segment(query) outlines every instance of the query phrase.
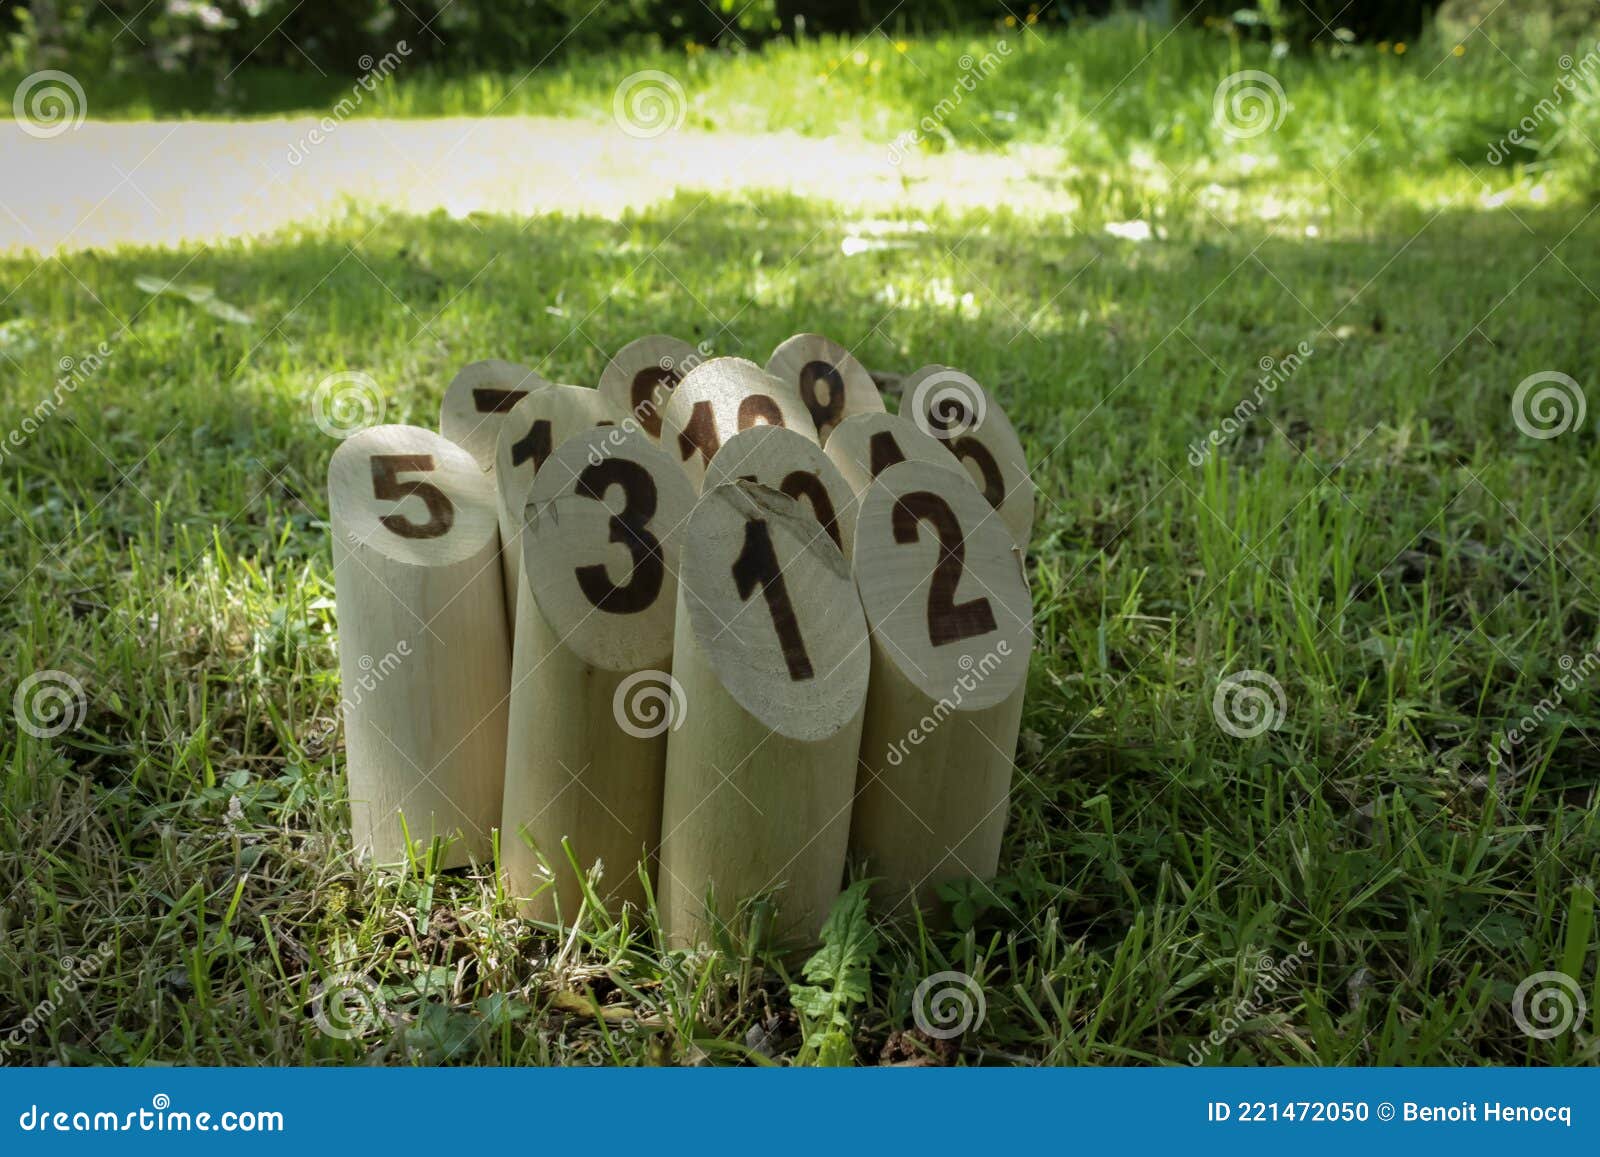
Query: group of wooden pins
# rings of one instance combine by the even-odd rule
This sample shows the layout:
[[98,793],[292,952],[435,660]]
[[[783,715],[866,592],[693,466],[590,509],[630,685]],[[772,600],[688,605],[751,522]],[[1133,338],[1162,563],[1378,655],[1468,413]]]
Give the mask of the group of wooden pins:
[[400,424],[369,427],[346,439],[331,458],[329,482],[352,831],[357,850],[381,865],[404,863],[424,841],[446,840],[442,867],[497,859],[508,891],[534,919],[572,921],[589,889],[609,907],[655,900],[672,943],[701,943],[719,923],[741,921],[758,899],[767,937],[813,942],[853,858],[870,877],[883,911],[937,910],[940,884],[997,872],[1032,640],[1031,607],[1022,564],[1033,520],[1033,486],[1013,427],[971,376],[930,365],[903,379],[899,416],[889,414],[873,377],[845,348],[817,334],[800,334],[780,344],[764,368],[662,336],[641,337],[611,359],[596,388],[549,383],[526,367],[494,359],[465,366],[444,395],[440,433]]

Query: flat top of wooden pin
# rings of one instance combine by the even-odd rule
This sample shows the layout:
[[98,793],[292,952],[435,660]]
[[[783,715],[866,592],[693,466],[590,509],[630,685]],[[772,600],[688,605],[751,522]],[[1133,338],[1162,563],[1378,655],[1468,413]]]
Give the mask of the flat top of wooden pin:
[[540,466],[566,439],[583,430],[601,423],[620,421],[622,417],[599,392],[591,388],[559,383],[545,383],[521,398],[505,416],[499,427],[495,459],[496,482],[506,509],[519,515]]
[[935,364],[922,367],[904,379],[901,414],[909,417],[921,430],[945,444],[958,457],[990,504],[999,511],[1018,545],[1026,547],[1031,534],[1035,500],[1034,487],[1020,440],[1007,416],[973,377],[956,368]]
[[964,479],[967,475],[960,462],[944,443],[926,434],[906,418],[884,412],[866,412],[848,417],[833,429],[824,452],[840,469],[847,481],[861,490],[885,469],[904,461],[922,461],[956,472]]
[[704,490],[741,479],[760,483],[800,501],[803,508],[813,514],[841,551],[852,541],[855,518],[855,495],[832,461],[815,442],[786,428],[762,425],[742,431],[727,440],[709,466],[702,486]]
[[816,442],[815,424],[793,390],[746,359],[723,357],[702,362],[686,375],[673,392],[663,416],[661,440],[666,450],[678,460],[698,488],[706,466],[723,443],[739,431],[759,425],[782,425]]
[[679,538],[695,502],[694,490],[681,470],[641,430],[612,426],[577,433],[556,449],[537,475],[527,507],[523,543],[523,571],[547,623],[563,644],[591,666],[623,672],[666,665],[671,658],[676,605]]
[[858,516],[854,559],[857,581],[870,629],[888,657],[929,699],[949,699],[957,710],[979,710],[1004,700],[1025,678],[1032,638],[1030,598],[1010,534],[1000,518],[973,487],[958,483],[947,468],[911,461],[886,468],[864,495]]
[[852,414],[884,410],[882,397],[870,373],[844,346],[820,334],[803,333],[792,336],[776,347],[766,366],[767,371],[795,390],[809,412],[824,444],[839,423]]
[[651,438],[659,437],[664,410],[675,386],[701,358],[695,347],[675,337],[657,334],[644,336],[627,344],[608,362],[600,377],[598,389],[614,407],[624,414],[631,413]]
[[404,425],[382,425],[368,428],[343,441],[329,463],[330,520],[332,531],[345,546],[371,548],[398,562],[421,566],[447,565],[475,556],[499,533],[493,484],[466,450],[432,431]]
[[689,519],[680,568],[681,591],[696,643],[730,696],[766,727],[789,738],[815,742],[837,733],[860,709],[866,693],[870,661],[865,622],[845,560],[811,515],[791,498],[757,484],[740,481],[721,485],[703,494]]
[[467,449],[483,470],[493,469],[497,437],[502,418],[530,391],[548,384],[544,378],[526,366],[498,359],[489,359],[468,364],[459,371],[448,387],[441,403],[440,431],[444,437]]

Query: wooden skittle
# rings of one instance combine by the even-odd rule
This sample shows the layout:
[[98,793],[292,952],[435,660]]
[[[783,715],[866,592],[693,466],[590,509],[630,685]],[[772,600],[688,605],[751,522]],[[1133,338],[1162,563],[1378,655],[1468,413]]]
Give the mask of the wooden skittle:
[[944,443],[963,462],[981,493],[1008,526],[1015,544],[1025,552],[1030,542],[1035,502],[1034,487],[1020,440],[1002,409],[970,375],[947,366],[928,365],[905,378],[901,414],[910,418],[921,430]]
[[884,411],[884,403],[873,377],[850,352],[838,343],[819,334],[803,333],[792,336],[775,349],[766,366],[767,371],[790,386],[805,405],[824,446],[837,424],[856,414]]
[[492,483],[467,451],[429,430],[388,424],[363,430],[340,445],[329,465],[329,489],[353,840],[359,853],[384,866],[407,860],[407,832],[411,840],[452,839],[442,867],[490,857],[492,830],[499,820],[504,766],[509,649],[497,555],[498,539]]
[[859,499],[876,477],[891,466],[907,461],[921,461],[953,471],[966,478],[967,474],[961,463],[945,444],[924,433],[907,419],[886,413],[862,413],[846,419],[835,428],[823,450]]
[[597,390],[574,385],[546,383],[520,399],[500,423],[494,470],[501,544],[501,565],[509,620],[515,622],[522,553],[520,542],[524,508],[540,467],[565,440],[593,427],[621,422],[621,416]]
[[790,430],[774,426],[757,426],[734,435],[725,443],[708,468],[704,485],[707,490],[724,483],[740,480],[758,482],[798,500],[815,518],[847,559],[853,546],[857,499],[832,461],[814,442]]
[[670,942],[703,943],[722,922],[745,926],[749,900],[771,898],[774,924],[761,932],[783,943],[813,943],[842,882],[869,661],[862,610],[844,557],[795,500],[758,484],[737,482],[718,486],[702,495],[689,521],[681,561],[673,672],[684,694],[684,722],[669,738],[663,812],[659,904]]
[[645,904],[638,865],[652,862],[658,842],[667,735],[677,712],[670,673],[677,596],[678,542],[695,497],[680,469],[639,430],[596,428],[564,441],[541,468],[527,504],[507,752],[501,855],[508,888],[536,920],[574,919],[583,893],[562,843],[567,841],[583,872],[603,864],[598,890],[606,904]]
[[760,425],[783,426],[821,444],[809,414],[792,390],[748,360],[724,357],[699,363],[676,387],[663,415],[662,440],[667,451],[679,461],[698,491],[701,487],[706,469],[724,442],[739,432]]
[[679,339],[665,335],[649,335],[631,342],[618,351],[602,372],[598,388],[616,410],[631,416],[652,441],[659,441],[663,413],[677,384],[701,359],[695,347]]
[[465,365],[450,383],[441,402],[440,431],[444,437],[467,450],[485,472],[494,469],[496,447],[500,426],[505,417],[527,393],[548,383],[539,374],[525,366],[498,359],[490,359]]
[[851,840],[852,854],[877,881],[873,892],[887,913],[936,908],[938,886],[957,877],[992,878],[998,866],[1032,639],[1030,599],[1009,533],[974,488],[957,484],[948,468],[910,460],[884,470],[863,497],[857,524],[854,570],[871,635],[872,667]]

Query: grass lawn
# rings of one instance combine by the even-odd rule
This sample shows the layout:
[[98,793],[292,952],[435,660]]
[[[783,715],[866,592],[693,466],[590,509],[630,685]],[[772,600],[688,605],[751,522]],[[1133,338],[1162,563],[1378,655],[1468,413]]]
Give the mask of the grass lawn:
[[[1557,78],[1555,60],[1471,40],[1464,55],[1254,60],[1218,38],[1125,25],[1094,33],[1080,60],[1064,34],[1021,46],[950,132],[957,147],[1029,139],[1077,152],[1058,213],[940,212],[863,220],[834,204],[687,192],[623,219],[384,216],[356,205],[342,222],[219,247],[0,256],[0,415],[21,436],[1,443],[0,662],[6,695],[34,671],[66,672],[84,688],[83,720],[52,738],[0,729],[0,1048],[7,1063],[672,1063],[810,1060],[788,993],[797,962],[739,946],[666,954],[650,928],[588,909],[560,936],[515,918],[490,869],[379,877],[352,864],[347,843],[325,471],[335,444],[312,421],[310,393],[330,373],[359,369],[382,384],[389,420],[434,426],[443,385],[465,361],[518,358],[552,379],[593,384],[608,354],[641,333],[664,332],[760,361],[790,332],[834,335],[876,370],[952,363],[988,384],[1017,427],[1035,469],[1040,508],[1028,561],[1037,636],[1001,880],[966,895],[953,930],[879,929],[868,998],[842,1005],[861,1063],[923,1055],[967,1063],[1570,1064],[1600,1060],[1592,1019],[1545,1041],[1514,1023],[1513,993],[1532,973],[1567,971],[1600,1009],[1592,883],[1600,865],[1600,566],[1593,420],[1553,439],[1521,432],[1512,396],[1529,375],[1552,370],[1594,384],[1600,240],[1581,110],[1563,137],[1496,168],[1481,155]],[[841,64],[827,102],[782,100],[789,75],[814,78],[826,45],[790,51],[762,75],[750,61],[699,56],[682,77],[701,127],[839,129],[891,140],[950,88],[952,42],[875,41],[867,65]],[[1218,80],[1248,66],[1277,68],[1292,106],[1280,129],[1243,142],[1218,137],[1209,110]],[[909,1034],[913,990],[946,969],[978,980],[986,1012],[955,1051]],[[1241,738],[1213,714],[1221,679],[1262,671],[1284,692],[1276,727]],[[331,981],[382,1006],[346,1036],[318,1026],[314,995]],[[540,74],[550,92],[608,92],[630,64]],[[238,315],[138,284],[151,276],[211,287]],[[395,87],[390,115],[442,111],[450,91]],[[930,77],[891,92],[909,55]]]

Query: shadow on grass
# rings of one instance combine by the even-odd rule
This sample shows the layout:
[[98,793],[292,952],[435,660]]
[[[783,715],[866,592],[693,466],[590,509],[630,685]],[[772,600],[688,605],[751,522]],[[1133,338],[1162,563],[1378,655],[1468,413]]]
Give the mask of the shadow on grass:
[[[1600,257],[1579,207],[1437,214],[1401,205],[1352,236],[1288,237],[1261,225],[1220,234],[1194,209],[1164,218],[1167,236],[1139,244],[1001,213],[865,227],[795,200],[681,198],[625,220],[353,217],[334,228],[191,252],[85,253],[42,264],[4,261],[8,414],[27,412],[70,356],[132,324],[113,359],[0,467],[11,508],[3,567],[12,665],[81,670],[92,689],[91,736],[68,737],[71,760],[47,760],[30,746],[2,842],[15,849],[51,840],[49,799],[84,791],[128,831],[57,835],[45,874],[55,894],[81,895],[89,866],[131,884],[118,920],[174,946],[165,896],[185,894],[159,854],[163,830],[216,837],[235,793],[282,875],[250,898],[255,918],[283,903],[306,915],[329,867],[302,846],[307,832],[334,842],[340,772],[332,751],[298,747],[296,735],[334,710],[323,474],[335,445],[311,421],[310,394],[326,375],[359,368],[380,382],[390,419],[433,426],[444,385],[462,363],[490,356],[524,360],[552,379],[593,384],[608,353],[643,332],[667,332],[757,361],[790,332],[816,329],[847,343],[874,369],[959,364],[993,387],[1035,463],[1040,506],[1029,562],[1038,636],[1002,881],[970,914],[978,929],[1014,938],[1016,984],[1100,993],[1097,1018],[1044,1031],[997,986],[986,1040],[1060,1059],[1174,1058],[1209,1027],[1209,1003],[1229,999],[1231,963],[1250,952],[1308,941],[1304,1002],[1318,1060],[1395,1061],[1427,1059],[1529,1059],[1495,994],[1557,957],[1566,866],[1600,856],[1598,696],[1578,684],[1492,778],[1485,752],[1560,683],[1563,658],[1592,650],[1600,572],[1588,529],[1599,453],[1591,436],[1525,437],[1510,412],[1516,384],[1539,370],[1587,373]],[[1285,692],[1279,725],[1246,741],[1222,730],[1211,713],[1219,678],[1244,668],[1269,672]],[[133,284],[144,273],[208,286],[255,321],[230,325],[177,296],[150,298]],[[150,1014],[149,1024],[227,1023],[227,1000]],[[1264,358],[1279,364],[1304,341],[1314,352],[1259,398]],[[1247,1061],[1300,1056],[1281,1041],[1248,1039],[1231,1046]],[[156,949],[151,977],[186,968],[181,948]],[[1190,448],[1231,418],[1235,426],[1196,467]],[[233,973],[206,959],[204,978],[240,1000]],[[25,893],[19,925],[43,916],[46,891]],[[294,773],[270,800],[245,789]],[[14,855],[0,889],[20,882]]]

